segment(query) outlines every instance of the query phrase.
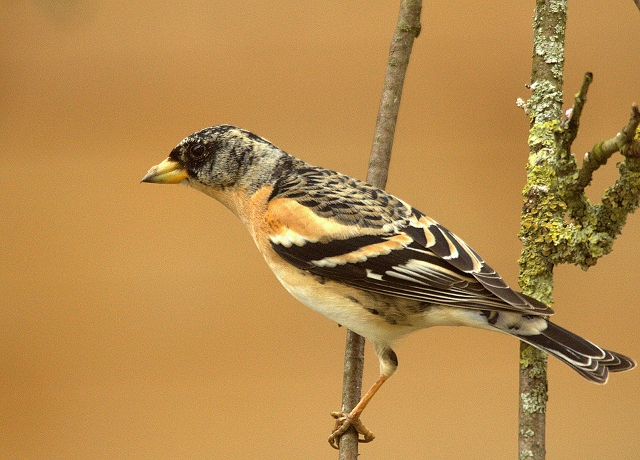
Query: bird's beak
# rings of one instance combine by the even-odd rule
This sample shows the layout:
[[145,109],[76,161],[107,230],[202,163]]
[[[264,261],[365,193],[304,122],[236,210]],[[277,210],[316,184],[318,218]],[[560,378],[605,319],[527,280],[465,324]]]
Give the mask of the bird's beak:
[[155,166],[153,166],[143,178],[141,182],[168,184],[176,184],[189,177],[187,171],[180,162],[167,158],[159,164]]

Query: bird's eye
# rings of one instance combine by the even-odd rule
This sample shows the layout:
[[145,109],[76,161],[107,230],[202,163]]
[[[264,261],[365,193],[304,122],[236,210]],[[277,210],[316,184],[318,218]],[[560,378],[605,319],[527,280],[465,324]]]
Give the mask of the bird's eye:
[[202,158],[205,156],[206,152],[205,146],[201,144],[194,144],[190,149],[190,155],[192,158],[197,160]]

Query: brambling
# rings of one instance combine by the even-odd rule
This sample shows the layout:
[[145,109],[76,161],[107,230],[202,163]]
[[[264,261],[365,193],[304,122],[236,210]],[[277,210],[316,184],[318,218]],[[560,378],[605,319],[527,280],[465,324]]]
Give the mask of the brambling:
[[282,285],[297,299],[314,310],[370,340],[380,362],[380,377],[350,413],[331,413],[338,420],[329,441],[334,448],[338,446],[340,436],[352,425],[362,435],[360,442],[372,441],[374,435],[360,423],[360,415],[377,390],[396,371],[398,360],[390,345],[397,339],[419,329],[435,326],[467,326],[506,333],[555,356],[592,382],[604,385],[610,373],[632,369],[636,363],[626,356],[604,349],[554,324],[546,318],[554,312],[547,305],[527,295],[512,290],[490,266],[460,238],[404,201],[357,179],[309,164],[288,154],[263,138],[234,126],[222,125],[203,129],[182,140],[164,161],[150,169],[141,181],[167,184],[184,183],[218,200],[240,218],[252,236],[260,252]]

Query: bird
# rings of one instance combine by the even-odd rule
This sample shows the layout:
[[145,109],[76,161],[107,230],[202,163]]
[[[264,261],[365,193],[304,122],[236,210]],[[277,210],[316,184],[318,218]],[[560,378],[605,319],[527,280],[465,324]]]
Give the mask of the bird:
[[219,201],[242,221],[268,265],[285,289],[300,302],[371,341],[379,361],[380,376],[350,413],[332,412],[336,424],[328,442],[338,449],[341,436],[352,426],[359,432],[359,442],[370,442],[375,436],[359,420],[362,412],[379,388],[398,368],[398,358],[392,347],[394,342],[409,333],[432,326],[466,326],[505,333],[557,357],[592,383],[607,383],[609,373],[630,370],[637,364],[629,357],[600,347],[550,321],[553,310],[541,301],[510,288],[497,272],[458,236],[401,199],[358,179],[310,164],[291,155],[254,133],[231,125],[219,125],[200,130],[183,139],[163,161],[149,170],[141,182],[167,184],[185,184]]

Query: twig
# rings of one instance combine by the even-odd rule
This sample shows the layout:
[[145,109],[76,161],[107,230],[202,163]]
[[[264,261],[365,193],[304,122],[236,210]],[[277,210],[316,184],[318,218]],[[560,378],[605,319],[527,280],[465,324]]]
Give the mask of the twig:
[[634,137],[640,121],[640,113],[637,106],[633,105],[631,115],[629,121],[625,127],[614,137],[597,143],[590,151],[586,153],[576,184],[584,189],[591,182],[593,173],[601,166],[605,164],[614,153],[620,151],[628,154],[626,156],[633,157],[637,147],[634,148]]
[[584,74],[582,85],[579,92],[575,96],[574,106],[572,108],[570,114],[567,119],[567,125],[563,135],[563,143],[562,148],[568,152],[570,150],[571,146],[577,135],[582,110],[586,102],[586,98],[589,87],[593,80],[593,75],[590,71]]
[[[420,33],[420,17],[422,4],[422,0],[402,0],[396,27],[390,47],[389,56],[368,168],[367,181],[377,187],[382,188],[386,185],[395,129],[406,71],[414,40]],[[364,339],[351,331],[347,331],[342,400],[342,411],[347,412],[351,411],[360,399],[364,358]],[[339,460],[356,460],[358,455],[358,433],[353,429],[349,429],[340,439]]]
[[398,20],[390,48],[389,56],[371,152],[367,176],[367,181],[379,188],[383,188],[386,184],[397,118],[399,110],[404,80],[414,39],[418,37],[421,28],[420,17],[422,4],[421,0],[402,0]]

